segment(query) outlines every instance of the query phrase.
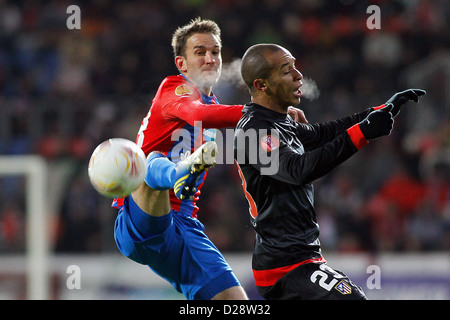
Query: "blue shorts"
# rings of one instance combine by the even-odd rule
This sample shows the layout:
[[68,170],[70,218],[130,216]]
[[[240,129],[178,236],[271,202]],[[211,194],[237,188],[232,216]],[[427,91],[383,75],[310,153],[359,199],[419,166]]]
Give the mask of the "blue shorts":
[[[240,285],[237,279],[223,256],[205,234],[203,224],[197,219],[173,210],[167,215],[160,217],[154,217],[147,214],[138,207],[131,197],[125,199],[124,204],[120,209],[115,224],[115,237],[116,243],[121,253],[135,262],[149,266],[153,271],[171,283],[177,291],[182,292],[188,300],[209,300],[218,293],[231,287]],[[146,229],[147,235],[143,236],[136,226],[142,225],[151,226]]]

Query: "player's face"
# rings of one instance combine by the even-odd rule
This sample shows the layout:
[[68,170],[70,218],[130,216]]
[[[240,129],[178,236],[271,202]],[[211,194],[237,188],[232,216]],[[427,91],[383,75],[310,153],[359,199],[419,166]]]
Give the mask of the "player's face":
[[303,84],[302,81],[303,75],[295,68],[295,59],[288,50],[283,49],[271,54],[267,59],[273,66],[269,79],[267,79],[267,84],[268,88],[267,93],[270,97],[272,102],[280,107],[285,108],[292,106],[298,105],[300,102],[302,94],[300,88]]
[[201,90],[206,89],[206,91],[210,91],[212,86],[217,83],[221,73],[222,64],[221,47],[219,40],[212,33],[195,33],[187,39],[185,54],[178,63],[180,63],[179,68],[185,75],[192,82]]

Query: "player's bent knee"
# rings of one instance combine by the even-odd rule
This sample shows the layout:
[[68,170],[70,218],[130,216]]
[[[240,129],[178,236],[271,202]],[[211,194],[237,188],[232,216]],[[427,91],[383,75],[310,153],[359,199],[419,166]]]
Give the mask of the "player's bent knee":
[[152,189],[144,183],[136,190],[136,191],[132,193],[132,197],[135,203],[146,213],[152,216],[162,216],[167,214],[171,211],[170,204],[169,191],[165,190],[161,191]]

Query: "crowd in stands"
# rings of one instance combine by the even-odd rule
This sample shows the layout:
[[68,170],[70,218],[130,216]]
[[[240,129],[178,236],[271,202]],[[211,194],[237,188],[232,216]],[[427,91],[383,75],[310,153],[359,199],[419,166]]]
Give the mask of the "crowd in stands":
[[[263,42],[277,43],[287,47],[297,59],[297,66],[306,78],[313,79],[321,93],[313,99],[304,99],[300,105],[311,123],[339,118],[383,103],[396,92],[411,87],[428,90],[420,104],[408,103],[395,120],[394,130],[390,136],[372,142],[347,162],[314,183],[316,195],[315,202],[324,250],[330,252],[421,252],[450,250],[450,0],[377,1],[231,0],[74,1],[14,1],[2,0],[0,7],[0,156],[40,154],[47,160],[49,171],[48,206],[54,251],[86,253],[116,251],[113,234],[116,211],[110,207],[111,201],[98,195],[90,185],[87,174],[87,162],[96,145],[112,136],[134,139],[159,84],[166,76],[176,74],[170,42],[172,33],[179,26],[198,16],[215,20],[222,29],[224,67],[228,68],[253,44]],[[254,234],[249,221],[248,207],[235,166],[231,164],[221,164],[212,169],[202,191],[198,215],[211,239],[222,251],[248,251],[252,249]],[[13,253],[24,251],[26,210],[25,178],[18,176],[0,176],[0,253]],[[214,91],[223,104],[246,103],[249,99],[248,92],[233,81],[222,81]],[[81,29],[68,30],[65,22],[70,15],[66,10],[71,3],[81,8]],[[366,11],[370,5],[377,5],[381,12],[379,29],[369,29],[366,23],[371,14]]]

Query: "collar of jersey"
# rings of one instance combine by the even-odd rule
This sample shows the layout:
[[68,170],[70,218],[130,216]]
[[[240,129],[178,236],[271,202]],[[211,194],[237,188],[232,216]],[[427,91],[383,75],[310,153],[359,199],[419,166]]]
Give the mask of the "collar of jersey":
[[253,103],[246,104],[244,108],[246,110],[257,110],[266,113],[272,118],[286,119],[287,114],[282,113],[274,111],[270,109],[260,105],[252,102]]
[[[205,94],[199,90],[199,91],[201,94],[201,98],[203,103],[208,104],[212,104],[214,98],[214,94],[212,91],[210,96],[209,96]],[[193,85],[194,85],[187,77],[180,73],[180,74],[185,80]]]

